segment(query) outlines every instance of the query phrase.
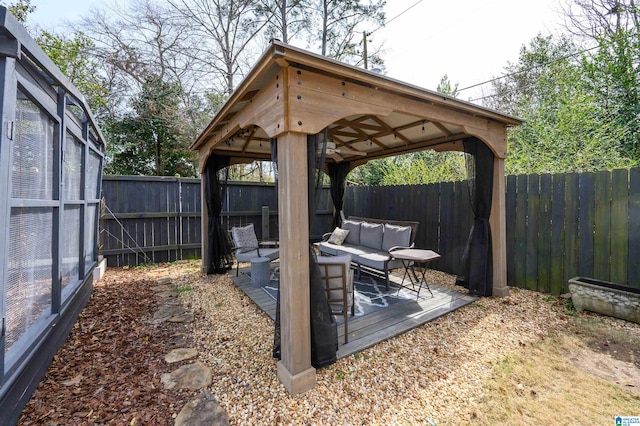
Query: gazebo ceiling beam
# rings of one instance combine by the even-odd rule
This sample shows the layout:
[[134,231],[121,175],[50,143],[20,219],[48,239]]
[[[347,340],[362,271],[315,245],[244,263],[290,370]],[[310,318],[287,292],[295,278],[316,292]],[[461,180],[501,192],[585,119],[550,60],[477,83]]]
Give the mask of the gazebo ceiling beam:
[[381,119],[377,117],[373,116],[375,117],[371,117],[371,118],[387,131],[389,134],[393,134],[395,138],[399,139],[405,143],[406,145],[410,145],[412,142],[408,138],[404,136],[398,128],[393,128],[391,127]]
[[[372,135],[369,134],[360,129],[361,128],[351,127],[357,132],[359,136],[356,140],[350,141],[350,145],[359,142],[370,141],[377,145],[380,149],[385,150],[389,148]],[[367,117],[368,120],[372,117]]]
[[433,125],[448,136],[452,135],[453,133],[443,125],[441,123],[435,122],[430,121],[429,123]]
[[352,168],[354,168],[370,161],[383,158],[401,154],[406,154],[431,149],[435,149],[438,147],[447,147],[447,150],[458,150],[455,145],[460,145],[460,149],[462,149],[462,145],[461,140],[469,135],[464,134],[458,134],[420,142],[414,142],[408,147],[403,145],[398,147],[386,149],[388,150],[369,153],[366,157],[360,157],[359,159],[352,162]]
[[252,140],[253,137],[257,129],[255,126],[251,129],[251,130],[248,136],[247,136],[245,140],[245,144],[243,145],[242,152],[245,153],[247,148]]
[[369,116],[362,116],[357,119],[350,121],[346,119],[337,120],[336,124],[339,126],[354,128],[356,127],[367,130],[378,131],[382,129],[379,127],[381,126],[362,122],[369,119]]

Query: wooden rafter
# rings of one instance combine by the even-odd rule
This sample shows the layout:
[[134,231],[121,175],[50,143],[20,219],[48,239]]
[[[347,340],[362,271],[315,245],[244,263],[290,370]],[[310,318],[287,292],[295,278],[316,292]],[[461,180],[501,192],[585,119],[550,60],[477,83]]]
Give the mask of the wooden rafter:
[[246,138],[245,142],[242,148],[242,152],[245,153],[246,151],[246,149],[251,141],[257,129],[255,126],[253,126],[249,134]]
[[452,136],[452,132],[439,122],[430,122],[430,124],[432,124],[448,136]]
[[399,139],[403,141],[406,145],[410,145],[411,144],[411,140],[410,140],[401,133],[402,129],[396,128],[392,128],[386,123],[381,119],[378,117],[373,116],[370,118],[376,122],[386,129],[385,130],[389,132],[389,134],[392,134]]

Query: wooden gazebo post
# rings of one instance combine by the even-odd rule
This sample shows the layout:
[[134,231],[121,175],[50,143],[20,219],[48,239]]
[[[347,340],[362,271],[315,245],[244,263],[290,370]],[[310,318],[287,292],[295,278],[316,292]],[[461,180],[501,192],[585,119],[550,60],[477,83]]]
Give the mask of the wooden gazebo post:
[[493,256],[493,282],[492,295],[495,297],[504,297],[510,295],[507,284],[506,249],[506,196],[505,159],[497,156],[494,159],[494,172],[493,183],[492,206],[491,214],[489,219],[491,228]]
[[316,382],[316,373],[311,363],[309,280],[309,241],[307,161],[307,149],[306,134],[300,133],[288,132],[278,136],[278,194],[279,232],[280,240],[287,243],[280,246],[280,293],[281,359],[277,364],[277,375],[290,394],[302,393],[314,387]]

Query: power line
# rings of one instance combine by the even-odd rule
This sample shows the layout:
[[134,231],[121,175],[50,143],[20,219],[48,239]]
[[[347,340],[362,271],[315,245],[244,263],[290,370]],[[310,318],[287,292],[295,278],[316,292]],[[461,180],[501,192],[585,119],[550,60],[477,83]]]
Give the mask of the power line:
[[396,19],[407,12],[414,7],[423,1],[424,0],[418,0],[418,1],[406,9],[395,16],[389,20],[384,23],[386,24],[381,25],[373,30],[367,33],[367,36],[372,34],[380,29],[385,26],[389,24]]
[[[531,71],[534,67],[529,68],[517,71],[494,78],[483,82],[477,83],[457,90],[459,92],[466,90],[497,81],[505,78]],[[549,65],[569,58],[577,56],[595,49],[599,48],[599,46],[595,46],[590,48],[586,49],[570,54],[564,56],[551,61],[544,65]]]

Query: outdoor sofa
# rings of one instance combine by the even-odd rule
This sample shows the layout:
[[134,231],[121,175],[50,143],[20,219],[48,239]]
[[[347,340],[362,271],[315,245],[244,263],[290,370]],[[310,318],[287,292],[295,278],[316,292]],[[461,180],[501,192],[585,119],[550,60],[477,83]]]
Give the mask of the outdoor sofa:
[[376,219],[351,216],[348,220],[343,220],[341,228],[337,228],[334,232],[325,234],[322,241],[316,246],[322,255],[338,256],[347,254],[351,256],[352,262],[357,266],[359,276],[363,267],[380,273],[384,275],[387,291],[389,287],[389,271],[403,267],[402,262],[392,257],[390,251],[400,248],[413,248],[419,222]]

